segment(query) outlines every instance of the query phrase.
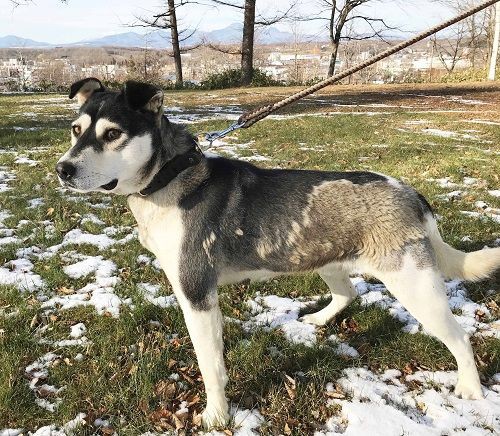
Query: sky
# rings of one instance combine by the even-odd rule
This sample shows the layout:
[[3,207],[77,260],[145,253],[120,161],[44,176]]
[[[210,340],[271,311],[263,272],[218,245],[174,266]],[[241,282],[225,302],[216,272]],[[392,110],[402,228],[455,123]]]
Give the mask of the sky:
[[[142,29],[127,26],[135,21],[137,16],[150,16],[159,11],[164,2],[157,0],[142,0],[139,4],[138,0],[69,0],[65,3],[55,0],[26,0],[27,5],[14,6],[10,0],[0,0],[0,36],[13,35],[49,43],[67,43],[119,33],[133,31],[144,33]],[[373,13],[406,32],[414,32],[425,29],[454,13],[430,0],[375,0],[371,8]],[[207,6],[197,4],[182,7],[180,11],[180,21],[184,27],[209,31],[225,27],[233,23],[242,21],[241,13],[232,8]],[[288,4],[290,0],[257,0],[257,6],[263,12],[270,14]],[[298,0],[298,14],[304,16],[318,9],[319,0]],[[324,23],[314,21],[300,24],[300,31],[306,34],[317,34]],[[290,31],[290,24],[281,23],[276,27]],[[198,0],[206,3],[210,0]]]

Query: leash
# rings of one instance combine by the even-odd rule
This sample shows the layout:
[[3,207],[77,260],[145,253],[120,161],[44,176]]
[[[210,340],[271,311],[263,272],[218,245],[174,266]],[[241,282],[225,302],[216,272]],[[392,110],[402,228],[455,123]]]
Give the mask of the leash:
[[319,82],[318,83],[277,102],[256,109],[245,113],[234,123],[224,130],[211,132],[207,133],[205,137],[212,147],[212,142],[225,136],[231,132],[241,128],[247,128],[266,117],[272,113],[294,102],[344,78],[377,62],[446,28],[498,2],[500,0],[486,0],[478,5],[446,21],[418,34],[412,38],[387,49],[379,54],[367,60],[344,71]]

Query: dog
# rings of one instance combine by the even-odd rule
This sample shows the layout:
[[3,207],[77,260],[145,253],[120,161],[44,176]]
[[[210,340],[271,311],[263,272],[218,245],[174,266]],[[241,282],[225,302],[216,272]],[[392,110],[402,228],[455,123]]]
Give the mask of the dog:
[[217,286],[246,280],[262,280],[281,275],[315,270],[327,284],[333,300],[318,312],[303,316],[302,321],[321,327],[357,297],[348,275],[354,271],[361,271],[379,279],[427,331],[442,341],[455,357],[458,367],[457,395],[466,399],[482,399],[482,389],[468,336],[451,314],[445,291],[444,278],[457,278],[474,281],[489,277],[500,265],[500,248],[486,249],[470,253],[459,252],[442,240],[429,202],[412,188],[391,177],[371,172],[330,172],[302,170],[263,169],[246,162],[203,155],[195,139],[183,126],[171,123],[164,114],[162,90],[149,84],[128,80],[120,91],[107,91],[97,78],[87,78],[72,84],[69,97],[77,97],[81,109],[71,128],[71,147],[58,161],[56,169],[61,185],[77,192],[97,191],[128,196],[128,204],[137,221],[140,243],[157,257],[172,287],[183,313],[204,381],[207,401],[201,420],[206,428],[224,425],[229,419],[225,388],[227,378],[223,355],[222,318],[218,303]]

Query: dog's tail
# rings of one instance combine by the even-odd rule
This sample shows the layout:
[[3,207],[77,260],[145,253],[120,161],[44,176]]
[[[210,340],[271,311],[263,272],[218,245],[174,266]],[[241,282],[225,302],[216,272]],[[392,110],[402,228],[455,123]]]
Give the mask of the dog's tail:
[[455,249],[442,240],[435,219],[429,216],[427,220],[427,228],[430,241],[435,252],[439,269],[448,278],[457,278],[469,281],[477,281],[489,277],[498,269],[500,269],[500,248],[486,248],[481,250],[468,253]]

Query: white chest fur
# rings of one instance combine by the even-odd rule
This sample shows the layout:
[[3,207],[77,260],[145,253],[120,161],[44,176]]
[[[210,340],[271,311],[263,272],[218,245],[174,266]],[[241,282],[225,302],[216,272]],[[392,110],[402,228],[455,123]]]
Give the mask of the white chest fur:
[[157,257],[169,280],[174,288],[177,284],[182,241],[184,233],[181,210],[175,206],[162,206],[146,197],[131,196],[128,200],[129,205],[138,223],[139,239],[142,245],[153,253]]

